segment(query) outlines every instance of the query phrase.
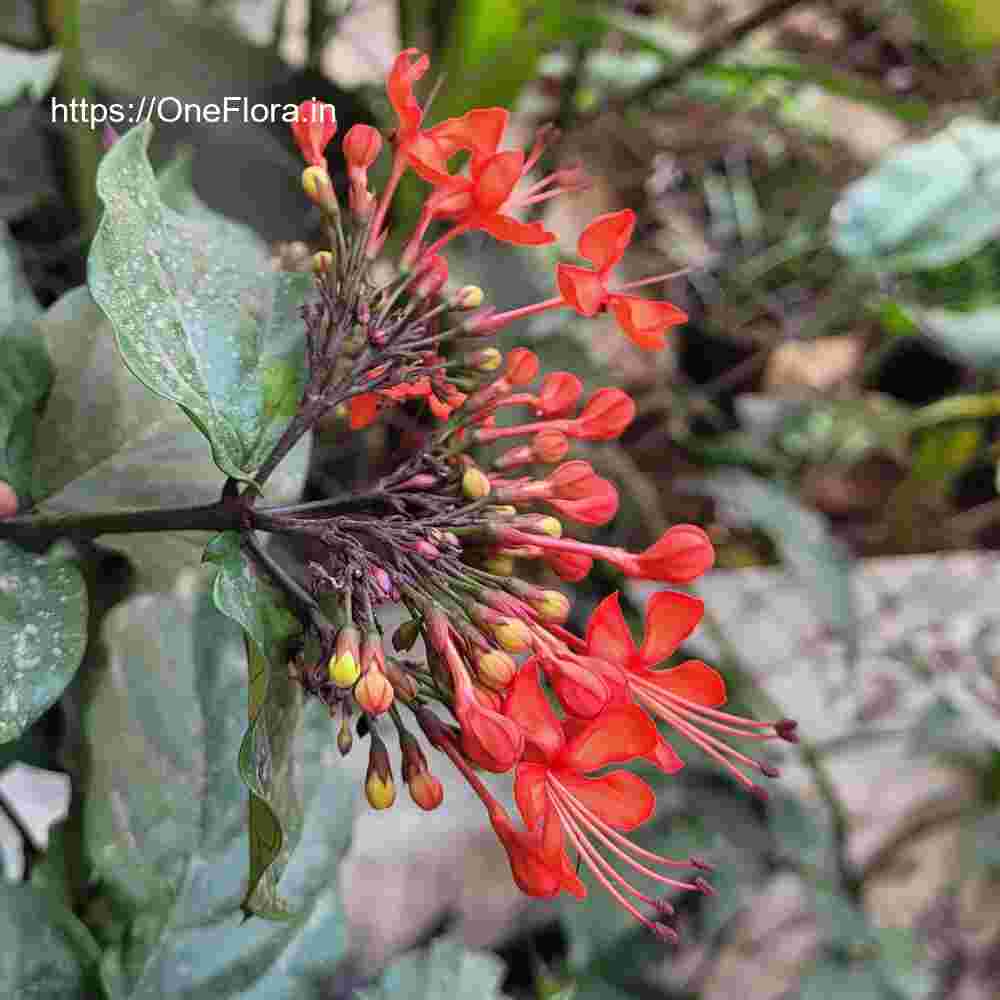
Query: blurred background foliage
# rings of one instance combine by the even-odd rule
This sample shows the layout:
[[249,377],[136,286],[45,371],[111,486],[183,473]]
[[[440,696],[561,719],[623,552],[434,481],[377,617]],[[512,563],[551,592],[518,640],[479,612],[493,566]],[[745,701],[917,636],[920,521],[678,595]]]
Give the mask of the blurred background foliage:
[[[468,237],[457,277],[480,281],[500,307],[549,296],[553,265],[595,213],[633,207],[641,218],[626,277],[678,272],[665,286],[692,319],[654,361],[623,343],[610,327],[551,315],[504,335],[568,370],[634,393],[641,414],[621,442],[586,456],[620,484],[623,509],[600,541],[642,546],[674,520],[696,520],[712,532],[721,566],[703,585],[712,613],[694,650],[720,664],[735,705],[813,721],[768,804],[755,803],[696,761],[658,789],[663,805],[645,835],[655,850],[717,862],[714,900],[678,898],[683,946],[669,954],[597,893],[587,903],[525,908],[507,889],[502,855],[488,854],[459,891],[366,861],[396,842],[367,816],[355,821],[349,785],[357,776],[329,780],[332,738],[321,719],[306,720],[305,812],[299,858],[285,874],[304,894],[305,917],[240,929],[232,920],[243,795],[202,738],[164,773],[160,756],[180,732],[199,732],[237,712],[231,634],[206,617],[196,583],[179,573],[178,551],[95,548],[86,559],[94,607],[91,654],[68,695],[17,743],[1,748],[3,766],[23,763],[70,775],[73,800],[43,849],[7,793],[0,791],[12,845],[0,922],[20,965],[0,961],[0,993],[58,983],[42,996],[995,997],[1000,980],[1000,6],[978,0],[6,0],[0,8],[0,336],[11,349],[36,322],[53,355],[26,366],[0,429],[22,448],[14,420],[38,405],[53,378],[94,391],[115,361],[98,353],[82,360],[64,345],[102,323],[91,302],[37,317],[84,280],[87,245],[99,215],[94,189],[100,131],[53,122],[49,99],[296,102],[310,95],[336,104],[342,134],[355,120],[394,125],[381,87],[393,54],[408,45],[430,52],[442,84],[430,116],[439,119],[478,105],[516,108],[513,132],[525,145],[535,125],[555,121],[562,136],[547,156],[550,166],[582,159],[595,182],[547,219],[563,241],[531,254]],[[297,157],[282,124],[157,122],[154,163],[194,150],[172,179],[216,212],[247,224],[291,270],[315,247],[319,222],[299,193]],[[315,497],[379,476],[406,445],[421,414],[401,412],[362,439],[338,417],[315,441],[310,467],[289,475]],[[168,786],[214,775],[204,816],[180,812]],[[104,805],[126,793],[139,820],[127,856]],[[574,624],[622,581],[596,574],[580,592]],[[432,900],[415,916],[391,905],[383,882]],[[413,180],[396,205],[395,233],[405,233],[421,192]],[[111,727],[129,732],[126,777],[102,737]],[[446,845],[481,825],[478,815],[436,828]],[[464,950],[452,927],[504,960]],[[104,483],[86,486],[104,504],[120,499]],[[34,446],[53,446],[59,429],[42,425]],[[884,798],[885,816],[869,822],[865,801]],[[184,651],[162,649],[162,634],[185,635]],[[145,419],[137,400],[115,419]],[[162,692],[126,678],[162,677]],[[637,627],[643,591],[629,591]]]

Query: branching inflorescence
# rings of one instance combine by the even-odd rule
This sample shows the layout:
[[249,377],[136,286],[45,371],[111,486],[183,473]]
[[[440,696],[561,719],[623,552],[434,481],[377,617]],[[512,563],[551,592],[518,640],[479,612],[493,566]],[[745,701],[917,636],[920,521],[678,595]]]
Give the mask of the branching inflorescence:
[[[508,117],[502,108],[476,109],[427,129],[413,87],[428,70],[428,58],[411,49],[398,55],[386,86],[399,123],[390,140],[393,159],[388,183],[378,197],[369,191],[367,171],[382,151],[382,136],[367,125],[354,125],[342,140],[349,181],[349,211],[341,212],[324,154],[337,129],[330,106],[305,101],[293,130],[306,162],[302,188],[321,211],[330,248],[312,258],[320,299],[305,309],[309,378],[298,416],[259,475],[265,477],[300,436],[330,409],[345,406],[352,428],[362,429],[388,409],[422,399],[434,417],[421,443],[398,468],[364,493],[278,508],[248,508],[248,528],[315,540],[306,582],[296,582],[252,542],[252,550],[300,606],[317,653],[296,657],[291,674],[341,722],[337,746],[349,753],[355,728],[371,740],[366,796],[374,808],[388,808],[396,795],[383,729],[394,728],[402,759],[402,776],[415,803],[427,810],[440,806],[444,794],[409,723],[451,760],[482,800],[521,889],[534,896],[586,895],[570,850],[618,902],[663,938],[672,940],[669,903],[652,894],[657,887],[708,892],[699,858],[673,860],[648,852],[626,837],[655,811],[654,793],[635,773],[606,767],[640,759],[669,774],[683,764],[652,719],[722,763],[755,794],[765,794],[748,774],[776,775],[773,767],[731,747],[726,738],[795,740],[794,722],[758,723],[723,712],[725,686],[717,671],[697,660],[658,670],[700,622],[702,602],[684,593],[664,590],[649,601],[644,642],[636,646],[614,595],[597,607],[583,639],[564,628],[571,606],[564,592],[518,577],[517,565],[543,564],[564,582],[579,581],[601,559],[629,577],[686,585],[712,565],[714,549],[706,533],[694,525],[675,525],[641,554],[565,536],[564,521],[602,526],[618,511],[618,490],[583,460],[566,459],[572,441],[615,440],[633,420],[635,404],[621,389],[601,388],[580,406],[583,383],[567,371],[540,376],[536,354],[518,347],[504,357],[487,340],[513,321],[551,309],[569,309],[585,317],[609,310],[627,337],[649,351],[663,346],[665,331],[687,318],[677,306],[632,294],[643,282],[614,286],[611,273],[629,243],[636,218],[629,210],[602,215],[584,229],[578,251],[590,266],[558,265],[554,297],[502,313],[485,305],[479,287],[450,288],[444,248],[460,234],[479,229],[509,244],[542,245],[556,238],[538,222],[523,222],[512,213],[586,184],[578,166],[531,179],[551,133],[542,128],[530,153],[500,148]],[[400,180],[409,169],[431,187],[391,277],[378,279],[373,265],[386,243],[386,215]],[[479,779],[478,770],[513,774],[520,826]],[[410,616],[384,648],[378,609],[392,602]],[[472,455],[481,445],[510,441],[487,470]],[[692,868],[695,877],[663,873]]]

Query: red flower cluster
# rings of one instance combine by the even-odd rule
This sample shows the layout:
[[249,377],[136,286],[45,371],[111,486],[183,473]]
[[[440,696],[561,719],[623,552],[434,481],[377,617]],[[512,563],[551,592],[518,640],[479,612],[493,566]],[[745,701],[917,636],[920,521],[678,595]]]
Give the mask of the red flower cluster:
[[[694,659],[662,668],[702,619],[703,602],[682,592],[663,591],[649,601],[643,643],[635,644],[615,594],[600,603],[582,639],[565,628],[571,604],[563,592],[518,578],[514,566],[527,559],[564,581],[580,580],[600,558],[628,576],[686,585],[711,568],[715,552],[704,530],[677,524],[641,554],[564,536],[561,518],[591,526],[606,524],[618,512],[618,490],[583,459],[566,458],[572,441],[609,441],[622,435],[635,417],[635,402],[621,389],[600,388],[580,406],[584,385],[569,371],[539,375],[538,357],[522,347],[503,355],[480,340],[522,317],[561,307],[588,317],[608,309],[628,337],[647,350],[663,347],[665,331],[687,319],[677,306],[629,294],[644,281],[613,287],[611,277],[633,235],[635,215],[629,210],[602,215],[585,228],[577,249],[590,266],[557,265],[557,297],[502,313],[482,306],[482,290],[471,286],[449,292],[444,248],[460,234],[478,229],[506,242],[536,246],[556,239],[537,221],[523,221],[514,212],[583,185],[577,166],[531,181],[550,132],[541,129],[530,152],[501,149],[508,113],[500,108],[476,109],[428,128],[413,88],[430,67],[427,57],[409,49],[397,57],[387,83],[397,122],[389,180],[380,195],[369,193],[367,172],[383,146],[375,129],[355,125],[344,139],[354,236],[346,234],[323,154],[333,132],[309,101],[293,131],[308,164],[302,185],[322,213],[332,247],[314,258],[322,303],[306,309],[312,396],[346,407],[352,429],[365,428],[384,410],[423,400],[439,424],[423,428],[418,449],[363,497],[331,499],[253,516],[260,529],[309,535],[326,547],[327,559],[312,565],[312,591],[335,596],[341,620],[332,624],[315,611],[312,623],[324,656],[298,670],[303,686],[344,718],[337,745],[351,749],[350,714],[360,709],[372,741],[366,793],[378,809],[392,804],[395,794],[388,752],[375,727],[386,716],[398,731],[404,778],[421,808],[438,807],[444,793],[398,709],[405,706],[431,744],[450,758],[483,801],[521,889],[535,896],[587,895],[569,851],[624,908],[665,938],[670,906],[632,884],[635,874],[672,889],[710,891],[702,878],[673,879],[657,867],[707,867],[696,859],[671,860],[642,849],[626,836],[654,814],[654,793],[641,777],[609,766],[642,760],[670,775],[683,763],[657,722],[724,765],[755,794],[765,794],[747,772],[775,775],[773,767],[730,746],[723,737],[795,740],[794,722],[757,723],[724,712],[725,684],[716,670]],[[384,246],[389,206],[407,169],[431,186],[414,231],[406,242],[395,279],[376,284],[367,268]],[[411,616],[392,639],[397,654],[424,638],[425,660],[403,659],[383,651],[374,608],[388,602],[403,604]],[[521,826],[510,817],[475,772],[512,773]],[[520,438],[482,467],[473,450]],[[467,154],[464,173],[451,167],[458,153]],[[432,225],[445,228],[427,243]]]

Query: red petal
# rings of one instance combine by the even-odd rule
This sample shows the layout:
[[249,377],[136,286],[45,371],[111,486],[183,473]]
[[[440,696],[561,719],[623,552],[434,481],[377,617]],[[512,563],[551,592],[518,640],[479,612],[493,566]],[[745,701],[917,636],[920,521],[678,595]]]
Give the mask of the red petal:
[[430,65],[428,56],[420,53],[417,48],[410,48],[401,52],[397,57],[387,79],[387,93],[403,129],[409,131],[419,128],[423,113],[413,94],[413,84],[425,74]]
[[608,299],[608,293],[600,276],[588,269],[560,263],[557,267],[557,282],[559,290],[566,304],[582,315],[588,317],[595,315]]
[[362,429],[372,423],[377,414],[378,399],[376,393],[363,393],[351,398],[348,405],[350,428],[354,430]]
[[643,578],[675,583],[689,583],[707,571],[713,565],[715,554],[710,538],[699,526],[687,524],[673,526],[652,546],[635,558],[634,572],[630,567],[626,567],[626,575],[637,575]]
[[612,388],[601,388],[587,402],[576,421],[574,429],[567,431],[571,436],[583,437],[589,440],[612,440],[620,436],[632,421],[636,412],[636,405],[633,399],[623,390]]
[[589,495],[583,498],[566,500],[551,498],[546,501],[561,514],[579,523],[591,526],[602,526],[612,520],[618,511],[619,499],[617,488],[609,481],[596,476],[597,481]]
[[688,320],[687,314],[677,307],[669,303],[650,300],[635,296],[616,294],[609,297],[609,304],[621,329],[638,346],[647,350],[660,350],[665,344],[664,331],[671,327],[684,323]]
[[586,638],[589,655],[605,660],[627,670],[637,651],[632,635],[621,611],[618,592],[604,598],[591,615],[587,628]]
[[586,227],[580,237],[578,248],[579,254],[592,263],[598,272],[605,274],[619,262],[631,238],[636,218],[633,210],[628,209],[613,213],[609,213],[599,216]]
[[541,223],[535,222],[526,223],[502,214],[494,214],[483,217],[477,222],[477,226],[498,240],[512,244],[529,246],[544,245],[555,241],[556,236],[545,228]]
[[679,696],[708,707],[722,706],[726,700],[726,690],[724,680],[715,669],[698,660],[690,660],[672,668],[660,671],[650,671],[643,674],[643,680],[650,682],[666,692]]
[[640,652],[640,661],[644,667],[653,667],[672,655],[686,638],[690,635],[700,622],[704,611],[704,603],[698,598],[675,591],[661,591],[651,597],[646,607],[645,636]]
[[473,178],[474,184],[474,198],[478,211],[486,215],[494,215],[508,198],[521,177],[524,164],[524,153],[518,150],[512,150],[499,153],[487,159]]
[[658,731],[654,723],[639,706],[632,703],[608,708],[584,727],[574,727],[574,731],[559,757],[560,772],[565,768],[581,773],[588,773],[612,763],[621,763],[652,752],[658,741]]
[[655,809],[655,796],[647,784],[639,777],[626,771],[615,771],[597,778],[584,778],[570,771],[560,771],[557,778],[573,796],[605,822],[621,831],[628,831],[636,828],[648,819]]
[[515,721],[524,732],[527,740],[534,745],[549,759],[555,756],[563,746],[563,734],[559,721],[539,683],[537,658],[532,657],[523,664],[508,692],[504,704],[504,714]]
[[587,577],[593,565],[593,561],[591,557],[574,553],[562,552],[546,552],[544,556],[546,563],[561,580],[572,583],[578,582]]
[[558,894],[561,886],[561,866],[558,872],[549,864],[543,853],[540,833],[519,830],[502,810],[494,809],[490,811],[491,824],[508,856],[513,878],[520,889],[531,896],[550,897]]
[[517,806],[522,818],[529,829],[540,829],[548,807],[545,781],[548,770],[547,764],[521,762],[516,768],[514,784],[514,795]]
[[548,373],[544,379],[537,399],[536,412],[549,418],[566,416],[574,409],[583,389],[583,384],[578,377],[568,372],[559,371]]
[[429,134],[439,143],[446,159],[461,150],[468,150],[481,157],[487,156],[496,152],[508,122],[508,112],[503,107],[473,109],[462,116],[445,120],[429,130]]
[[422,132],[415,135],[407,144],[406,149],[409,165],[423,180],[435,186],[446,185],[457,179],[449,175],[446,152],[439,143],[426,132]]

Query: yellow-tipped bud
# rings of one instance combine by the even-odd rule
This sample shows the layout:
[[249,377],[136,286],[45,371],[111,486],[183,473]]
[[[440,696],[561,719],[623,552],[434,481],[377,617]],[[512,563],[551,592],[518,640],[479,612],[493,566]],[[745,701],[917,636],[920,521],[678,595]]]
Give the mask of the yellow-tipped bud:
[[494,505],[489,508],[490,514],[497,517],[507,518],[516,516],[518,512],[516,507],[512,505]]
[[525,623],[517,619],[507,619],[491,626],[491,630],[500,646],[508,652],[513,653],[524,652],[531,648],[532,642],[531,631]]
[[361,679],[354,688],[354,698],[364,711],[371,715],[376,716],[388,711],[394,700],[394,694],[392,686],[386,676],[376,669],[370,669]]
[[365,791],[367,800],[374,809],[383,810],[391,807],[394,803],[396,795],[395,785],[391,773],[383,778],[375,770],[370,770],[365,783]]
[[318,274],[331,272],[334,268],[335,260],[334,254],[331,251],[326,250],[316,252],[311,259],[311,266],[313,271]]
[[484,293],[481,287],[474,285],[467,285],[457,290],[452,300],[452,308],[459,310],[471,310],[479,308],[482,304],[484,300]]
[[491,347],[477,351],[466,359],[468,366],[479,372],[488,373],[496,371],[501,365],[503,361],[503,355],[498,349]]
[[500,650],[491,650],[480,655],[476,663],[477,675],[485,683],[496,689],[503,690],[511,684],[517,673],[517,664],[509,654]]
[[513,558],[509,556],[500,554],[494,554],[483,560],[482,565],[486,571],[495,575],[503,577],[509,577],[513,575],[515,568],[515,563]]
[[338,215],[340,210],[336,195],[328,173],[321,167],[312,165],[305,168],[301,180],[303,190],[307,197],[329,215]]
[[357,682],[360,675],[360,667],[354,655],[349,649],[338,655],[334,654],[331,658],[329,665],[329,675],[331,680],[338,688],[350,688]]
[[538,613],[541,619],[547,623],[556,624],[562,624],[567,620],[571,607],[569,599],[561,592],[554,590],[545,590],[539,598],[530,600],[531,605]]
[[487,476],[479,469],[473,466],[466,469],[462,479],[462,490],[465,497],[470,500],[478,500],[488,496],[491,490],[491,485]]
[[562,524],[558,519],[552,516],[546,515],[539,519],[537,526],[541,532],[553,538],[560,538],[562,535]]

